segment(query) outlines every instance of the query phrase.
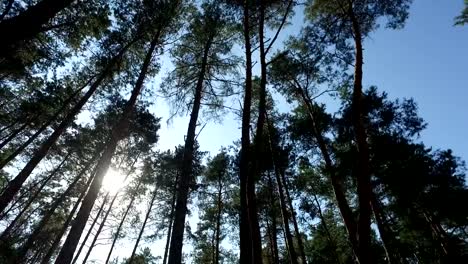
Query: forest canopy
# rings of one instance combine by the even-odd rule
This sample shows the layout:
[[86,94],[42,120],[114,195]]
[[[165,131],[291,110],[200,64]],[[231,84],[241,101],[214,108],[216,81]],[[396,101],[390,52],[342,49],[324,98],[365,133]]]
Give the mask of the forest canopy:
[[[411,14],[412,0],[222,0],[1,0],[0,5],[0,211],[0,263],[50,263],[179,264],[183,263],[300,264],[359,264],[468,263],[468,191],[465,162],[453,150],[425,144],[422,136],[428,125],[414,98],[395,98],[385,85],[366,81],[366,41],[379,31],[403,30]],[[215,123],[229,123],[238,128],[232,140],[228,126],[211,140],[223,142],[215,153],[197,139]],[[181,137],[170,149],[161,148],[169,141],[163,132],[175,120],[183,122]],[[465,8],[452,18],[454,26],[463,28],[468,21],[468,4],[465,0]]]

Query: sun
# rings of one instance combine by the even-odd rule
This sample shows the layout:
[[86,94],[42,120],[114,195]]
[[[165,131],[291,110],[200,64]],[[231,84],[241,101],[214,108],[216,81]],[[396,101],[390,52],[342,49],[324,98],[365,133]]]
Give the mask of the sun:
[[121,188],[124,185],[125,177],[120,171],[116,170],[113,168],[109,168],[103,180],[102,185],[103,190],[107,191],[111,194],[116,194]]

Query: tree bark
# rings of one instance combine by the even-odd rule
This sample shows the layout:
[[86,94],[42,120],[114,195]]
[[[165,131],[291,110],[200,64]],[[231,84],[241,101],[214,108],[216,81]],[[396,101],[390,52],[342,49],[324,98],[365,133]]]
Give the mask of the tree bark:
[[273,191],[274,187],[273,186],[273,182],[271,176],[270,171],[268,171],[268,176],[269,196],[270,203],[271,205],[270,212],[272,220],[271,234],[272,252],[274,259],[274,263],[277,264],[279,263],[279,254],[277,238],[277,229],[276,214],[273,213],[274,203],[274,198]]
[[66,198],[74,188],[79,181],[83,178],[83,176],[90,167],[92,161],[90,161],[81,171],[75,178],[65,191],[58,197],[54,201],[50,207],[46,212],[43,217],[33,231],[29,236],[27,241],[22,245],[20,250],[19,250],[16,258],[18,263],[21,263],[24,259],[28,251],[32,247],[38,236],[47,223],[54,213],[57,208],[63,203]]
[[221,174],[219,174],[218,179],[218,187],[217,202],[217,206],[216,227],[215,238],[216,242],[215,253],[215,257],[213,262],[214,264],[218,264],[219,263],[220,249],[220,244],[221,226],[222,206],[222,181]]
[[106,194],[100,207],[89,229],[80,246],[78,251],[75,256],[72,262],[74,264],[78,259],[88,239],[91,234],[94,227],[97,222],[97,221],[102,213],[108,198],[109,193],[106,193]]
[[91,174],[78,198],[68,216],[66,220],[62,226],[62,228],[55,238],[50,248],[49,249],[41,262],[41,264],[49,264],[51,259],[59,245],[62,237],[65,233],[73,219],[73,217],[78,209],[78,208],[90,185],[94,177],[94,174]]
[[136,251],[138,247],[139,243],[141,239],[148,220],[154,204],[156,197],[157,191],[157,187],[155,187],[150,203],[149,207],[145,216],[145,218],[142,226],[139,233],[138,237],[136,241],[130,258],[129,259],[128,264],[132,264],[134,258],[136,254]]
[[141,180],[139,180],[136,188],[134,193],[131,196],[130,201],[127,207],[116,231],[115,237],[114,238],[109,252],[106,259],[106,264],[109,263],[111,255],[113,251],[114,247],[119,235],[123,225],[129,212],[133,206],[133,204],[135,200],[137,195],[136,195],[139,190],[142,183]]
[[0,161],[0,170],[4,167],[10,162],[12,161],[27,147],[41,134],[52,124],[52,122],[56,120],[59,116],[76,96],[90,83],[94,77],[92,77],[82,86],[78,89],[70,96],[64,101],[60,108],[56,111],[52,117],[51,117],[31,136],[12,153],[5,159]]
[[[120,189],[116,191],[116,192],[113,196],[107,211],[106,212],[102,220],[98,229],[83,261],[83,264],[86,264],[86,262],[95,245],[100,234],[105,225],[105,223],[108,217],[117,198],[120,191]],[[127,174],[123,181],[125,183],[128,178],[132,172],[135,164],[136,163],[138,159],[138,154],[137,156],[132,163],[130,170]]]
[[175,207],[176,198],[177,184],[179,176],[178,174],[177,174],[175,182],[174,191],[171,203],[171,209],[170,216],[168,224],[168,231],[166,239],[166,243],[163,260],[162,264],[166,264],[167,262],[168,253],[170,242],[171,234],[172,232],[173,222]]
[[250,126],[251,112],[252,90],[252,65],[250,31],[250,14],[249,10],[251,1],[245,0],[243,6],[243,29],[245,52],[246,65],[245,66],[246,70],[245,83],[244,97],[242,115],[241,143],[239,171],[240,183],[240,220],[239,224],[240,238],[240,263],[250,264],[254,263],[252,241],[252,235],[249,220],[248,198],[247,197],[248,189],[249,167],[251,153],[250,146]]
[[11,133],[5,140],[0,143],[0,149],[1,149],[14,139],[14,138],[26,128],[28,124],[28,122],[25,122],[23,125]]
[[301,234],[298,225],[295,210],[293,206],[291,196],[290,196],[288,184],[284,171],[281,172],[281,177],[284,184],[285,193],[286,195],[286,199],[288,202],[289,208],[293,222],[293,225],[295,230],[296,238],[301,256],[302,262],[304,264],[306,264],[306,257],[303,243]]
[[43,32],[43,26],[49,22],[53,18],[61,11],[69,6],[74,0],[63,0],[59,1],[55,0],[42,0],[40,2],[14,17],[1,21],[0,26],[0,35],[5,37],[0,45],[0,57],[8,56],[11,51],[18,42],[32,39],[42,32]]
[[357,256],[358,252],[357,223],[347,200],[344,188],[341,181],[336,174],[334,165],[331,158],[329,151],[322,133],[319,129],[316,122],[314,107],[310,98],[298,83],[297,91],[301,99],[305,105],[312,123],[312,130],[317,142],[320,151],[325,162],[325,168],[330,176],[332,186],[338,208],[348,233],[348,238],[352,246],[354,254]]
[[0,240],[3,240],[7,238],[15,225],[36,199],[45,187],[49,181],[53,178],[62,167],[65,162],[67,161],[71,154],[72,153],[68,153],[65,157],[55,169],[49,175],[49,176],[44,179],[38,189],[32,196],[28,201],[21,211],[17,214],[15,218],[4,231],[0,237]]
[[203,94],[203,83],[205,79],[205,75],[207,66],[208,56],[213,36],[210,36],[204,48],[201,66],[195,90],[193,105],[187,132],[187,137],[185,143],[180,177],[178,185],[177,195],[174,218],[173,228],[170,247],[168,263],[171,264],[180,264],[182,261],[182,256],[183,238],[185,223],[185,219],[187,211],[187,202],[189,191],[189,187],[192,177],[192,172],[194,148],[195,144],[196,128],[199,113],[201,106],[201,102]]
[[72,259],[75,250],[92,208],[97,197],[102,184],[102,181],[109,167],[117,146],[118,142],[128,134],[129,119],[135,106],[138,96],[143,88],[144,81],[149,67],[150,66],[153,53],[159,41],[159,34],[162,32],[160,28],[151,41],[149,49],[146,55],[141,69],[130,98],[125,107],[119,121],[116,124],[112,129],[110,137],[107,146],[98,163],[96,171],[96,175],[91,184],[90,189],[85,197],[72,227],[55,263],[58,264],[69,264]]
[[362,103],[363,99],[362,90],[362,85],[363,71],[362,73],[363,59],[362,36],[359,23],[356,18],[351,5],[349,6],[349,14],[352,24],[352,29],[354,34],[355,50],[355,63],[354,84],[352,98],[352,120],[358,154],[357,159],[357,182],[359,213],[359,218],[357,231],[359,247],[358,256],[360,264],[365,264],[372,263],[372,258],[370,248],[370,240],[371,234],[370,229],[371,219],[371,181],[369,163],[369,149],[367,141],[367,134],[364,123],[365,117]]
[[31,159],[9,184],[0,197],[0,212],[3,212],[6,207],[13,197],[19,191],[23,184],[42,159],[45,157],[49,150],[56,142],[59,138],[72,123],[76,116],[101,84],[104,79],[108,76],[112,69],[112,67],[123,55],[126,51],[138,39],[135,39],[122,48],[118,55],[113,58],[103,71],[95,82],[91,86],[87,92],[71,110],[50,136],[41,145],[35,152]]

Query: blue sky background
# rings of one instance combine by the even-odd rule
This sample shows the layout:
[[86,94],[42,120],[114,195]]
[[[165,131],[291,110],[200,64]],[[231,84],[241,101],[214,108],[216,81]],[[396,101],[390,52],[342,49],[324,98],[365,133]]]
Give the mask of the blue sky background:
[[[419,106],[419,113],[428,123],[428,127],[421,136],[421,140],[428,146],[445,149],[450,148],[464,160],[468,160],[468,142],[465,138],[468,134],[468,127],[466,115],[468,111],[468,27],[453,27],[454,17],[460,14],[463,7],[463,0],[415,0],[410,11],[410,16],[404,29],[398,31],[381,28],[372,34],[364,43],[364,86],[376,85],[380,91],[386,91],[390,98],[414,98]],[[240,123],[234,114],[229,114],[220,122],[208,122],[198,138],[202,150],[210,151],[213,156],[223,146],[229,145],[240,138]],[[174,118],[169,126],[165,122],[169,116],[169,107],[162,98],[158,98],[151,110],[157,116],[163,117],[161,124],[159,148],[163,150],[172,149],[179,144],[183,144],[188,122],[188,116]],[[285,31],[275,47],[281,47],[281,41],[291,34],[297,34],[303,24],[302,15],[298,12],[291,25]],[[128,256],[133,245],[128,239],[119,243],[121,248],[115,253],[121,257]],[[160,241],[149,243],[140,243],[140,249],[149,245],[155,255],[161,254],[164,244]],[[108,246],[98,246],[93,252],[91,259],[101,258],[108,251]],[[148,82],[146,89],[157,90],[161,81],[158,76],[152,81]],[[163,65],[162,76],[169,70],[167,66],[168,60],[166,54],[162,60]],[[228,101],[226,105],[239,109],[239,101]],[[285,110],[290,107],[281,101],[278,108]],[[193,232],[196,226],[194,217],[190,220]],[[331,106],[336,106],[337,102],[324,99]],[[191,247],[185,246],[184,251],[188,251]],[[200,124],[205,124],[203,117]]]

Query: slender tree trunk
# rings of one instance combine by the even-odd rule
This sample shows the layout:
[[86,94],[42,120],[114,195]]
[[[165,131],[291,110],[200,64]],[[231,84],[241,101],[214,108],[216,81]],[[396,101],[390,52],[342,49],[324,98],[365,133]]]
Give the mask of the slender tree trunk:
[[162,32],[160,28],[150,43],[150,47],[145,57],[141,70],[130,98],[125,107],[122,115],[120,119],[112,129],[109,142],[97,165],[96,175],[91,184],[90,189],[85,197],[72,227],[55,263],[58,264],[69,264],[72,259],[75,250],[92,208],[97,197],[102,184],[102,181],[109,167],[117,146],[118,142],[128,134],[129,119],[136,104],[137,98],[143,88],[144,81],[149,67],[150,66],[153,53],[159,41],[159,34]]
[[294,228],[299,249],[301,255],[302,263],[304,264],[308,263],[306,261],[306,257],[303,243],[301,234],[297,222],[295,210],[293,206],[291,197],[289,191],[288,182],[285,176],[285,174],[283,170],[281,173],[281,177],[284,184],[285,193],[286,195],[286,200],[288,201],[289,209],[290,210]]
[[28,210],[31,205],[36,199],[45,187],[49,181],[53,178],[62,167],[65,162],[67,161],[71,154],[72,153],[68,153],[65,157],[60,163],[42,182],[38,189],[32,196],[24,206],[22,210],[17,214],[15,218],[4,231],[0,237],[0,240],[3,240],[7,238],[15,225],[21,218],[26,211]]
[[345,189],[343,186],[341,181],[336,174],[334,165],[323,135],[316,124],[314,107],[310,98],[304,91],[301,86],[296,83],[298,86],[297,92],[307,108],[312,124],[312,130],[317,142],[319,148],[325,162],[325,168],[330,176],[331,182],[337,205],[348,233],[348,237],[353,249],[354,254],[358,256],[357,224],[355,218],[347,200],[345,193]]
[[0,143],[0,149],[1,149],[14,139],[14,138],[26,128],[28,124],[28,122],[25,122],[23,125],[11,133],[5,140]]
[[287,246],[288,251],[290,258],[290,263],[293,264],[298,264],[297,255],[297,254],[294,247],[294,243],[292,238],[291,231],[289,225],[289,220],[290,216],[287,207],[285,199],[283,184],[282,185],[279,169],[276,165],[274,165],[275,175],[276,180],[278,188],[278,192],[282,218],[285,231]]
[[52,117],[51,117],[31,136],[12,153],[5,159],[0,161],[0,169],[1,169],[16,158],[20,154],[21,154],[26,147],[27,147],[41,134],[59,117],[74,98],[88,85],[89,85],[94,77],[92,77],[82,86],[78,89],[64,101],[60,108],[56,111]]
[[318,210],[318,214],[325,231],[329,242],[332,246],[334,250],[334,255],[336,259],[337,263],[342,264],[342,262],[339,256],[337,251],[338,249],[337,244],[335,239],[332,235],[328,226],[325,216],[323,215],[323,211],[318,198],[314,187],[312,187],[312,191],[314,192],[313,196],[314,202],[315,203]]
[[[85,257],[82,264],[86,264],[86,262],[97,241],[97,240],[105,225],[107,219],[117,198],[120,191],[120,188],[113,196],[110,204],[107,211],[103,218],[99,227],[89,248]],[[123,181],[123,182],[127,182],[126,181],[132,172],[134,168],[134,166],[138,159],[139,154],[134,160],[132,163],[130,171],[127,174]]]
[[33,39],[35,37],[40,33],[43,32],[43,26],[49,22],[53,18],[62,10],[69,6],[74,0],[64,0],[60,1],[54,0],[42,0],[40,2],[14,17],[1,21],[0,26],[0,36],[8,36],[0,43],[0,55],[1,57],[10,55],[8,53],[13,49],[15,44],[21,41]]
[[95,225],[96,225],[97,221],[101,215],[102,213],[108,198],[109,193],[106,193],[106,194],[100,207],[93,221],[92,221],[91,225],[78,250],[72,262],[72,263],[76,263],[81,253],[81,252],[86,244],[87,241],[93,230]]
[[216,242],[215,253],[214,264],[218,264],[219,263],[220,249],[220,240],[221,230],[221,226],[222,206],[223,208],[222,201],[222,180],[221,175],[220,173],[218,180],[218,187],[217,206],[216,227],[215,238],[216,236]]
[[[280,167],[278,166],[276,153],[273,148],[272,144],[271,135],[271,130],[269,126],[269,121],[268,124],[268,131],[267,131],[269,147],[273,164],[276,181],[278,188],[278,192],[280,205],[283,224],[285,231],[288,253],[289,251],[290,260],[291,264],[298,264],[297,254],[295,250],[293,241],[289,225],[289,221],[290,217],[289,212],[286,205],[284,188],[283,183],[281,180],[281,176]],[[266,112],[265,115],[266,118]]]
[[[258,158],[252,161],[253,166],[249,172],[247,180],[247,190],[248,218],[250,227],[253,255],[253,263],[262,263],[262,247],[260,230],[258,217],[258,213],[255,190],[255,179],[260,175],[261,171],[260,172],[261,165]],[[259,31],[260,53],[261,73],[259,95],[259,100],[258,111],[259,111],[254,142],[255,150],[255,155],[258,157],[262,156],[263,142],[263,131],[265,119],[266,107],[266,63],[264,43],[264,24],[265,8],[263,0],[260,0],[260,12]]]
[[250,264],[254,263],[252,241],[252,236],[249,219],[248,199],[247,197],[248,189],[249,167],[251,153],[250,146],[250,124],[251,112],[252,90],[252,67],[250,29],[250,0],[244,0],[243,21],[243,28],[245,51],[246,67],[245,86],[243,108],[242,112],[241,145],[239,170],[240,184],[240,221],[239,225],[240,235],[240,263]]
[[136,251],[138,247],[139,243],[141,239],[148,220],[154,204],[156,197],[157,191],[157,187],[155,187],[150,203],[149,207],[145,216],[145,218],[142,226],[139,233],[138,237],[136,241],[130,258],[129,259],[128,264],[132,264],[134,258],[136,254]]
[[377,226],[386,256],[387,260],[387,263],[392,264],[400,264],[400,259],[397,252],[394,251],[395,247],[392,232],[387,227],[385,223],[385,216],[381,204],[379,200],[374,192],[372,192],[371,202],[372,208]]
[[367,134],[364,123],[365,117],[363,106],[362,82],[363,74],[362,70],[363,62],[363,57],[362,36],[360,26],[350,5],[349,10],[354,35],[355,47],[355,64],[354,83],[352,99],[352,120],[355,136],[356,144],[358,152],[357,161],[357,179],[358,201],[359,206],[358,237],[359,248],[358,255],[360,264],[372,263],[372,255],[370,249],[370,242],[371,232],[370,228],[371,220],[371,181],[369,163],[369,149],[367,141]]
[[60,196],[56,198],[39,223],[34,229],[34,231],[29,235],[28,239],[18,252],[17,257],[17,263],[21,263],[29,250],[30,250],[37,238],[54,213],[57,208],[63,203],[66,198],[75,187],[77,183],[81,180],[91,164],[91,160],[81,171],[75,178],[65,191]]
[[[0,129],[0,133],[4,133],[2,132],[6,131],[14,126],[19,123],[20,120],[19,119],[15,119],[13,122],[5,126]],[[2,104],[2,106],[0,108],[3,108],[4,105],[6,105],[6,104]],[[3,138],[7,137],[5,136],[1,137]],[[8,114],[10,114],[9,112]]]
[[113,251],[115,244],[118,239],[120,232],[128,214],[131,209],[136,198],[138,192],[142,183],[140,179],[135,190],[135,193],[133,193],[130,199],[130,201],[127,207],[117,229],[109,252],[105,263],[109,263],[111,255]]
[[118,55],[114,57],[97,79],[91,86],[86,93],[70,111],[63,120],[45,142],[43,142],[25,166],[9,184],[0,197],[0,212],[3,212],[7,205],[13,198],[15,194],[19,191],[23,184],[42,159],[45,157],[49,150],[56,142],[59,138],[72,123],[76,116],[101,84],[104,79],[108,76],[112,69],[112,67],[123,55],[126,51],[138,39],[135,39],[122,48]]
[[171,210],[168,225],[168,231],[166,239],[166,243],[163,260],[162,264],[166,264],[167,262],[168,253],[169,249],[171,235],[172,231],[174,214],[175,208],[176,197],[177,191],[177,183],[179,178],[179,174],[177,174],[175,182],[174,187],[173,195],[171,203]]
[[276,215],[274,209],[273,211],[274,205],[274,198],[273,192],[274,188],[273,183],[271,176],[270,171],[268,171],[268,176],[269,194],[269,198],[271,206],[270,208],[270,212],[272,220],[271,240],[272,246],[273,255],[274,259],[274,263],[277,264],[279,263],[279,254],[277,238],[277,228]]
[[73,217],[78,209],[79,206],[83,198],[87,192],[94,177],[94,174],[91,174],[73,207],[69,214],[60,231],[57,235],[52,243],[52,244],[44,257],[41,263],[42,264],[49,264],[51,259],[58,247],[60,243],[62,237],[65,233],[73,219]]
[[183,234],[184,234],[185,220],[187,212],[187,203],[189,191],[189,186],[192,179],[192,168],[196,131],[196,127],[201,106],[201,102],[203,94],[203,81],[204,83],[207,64],[208,56],[213,36],[211,36],[205,45],[199,74],[195,90],[194,100],[189,123],[187,133],[184,149],[180,178],[178,184],[177,194],[172,235],[171,240],[168,263],[171,264],[180,264],[182,260]]

